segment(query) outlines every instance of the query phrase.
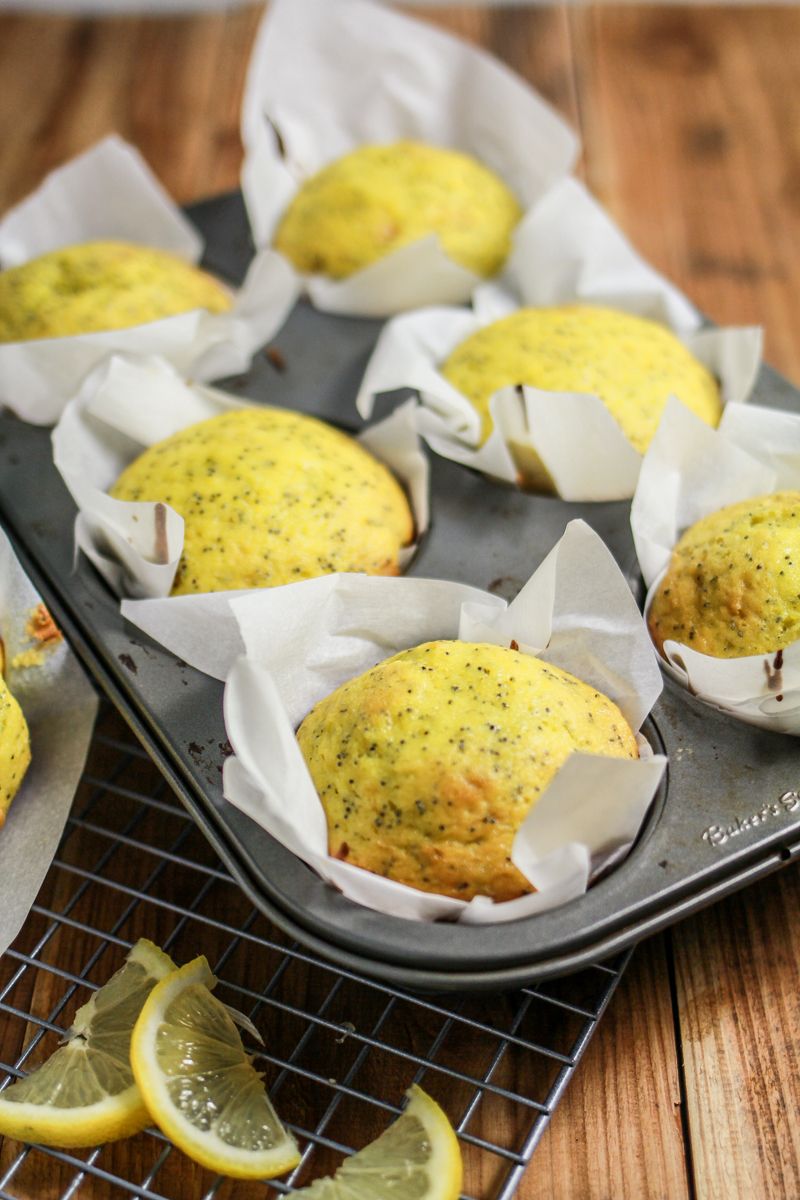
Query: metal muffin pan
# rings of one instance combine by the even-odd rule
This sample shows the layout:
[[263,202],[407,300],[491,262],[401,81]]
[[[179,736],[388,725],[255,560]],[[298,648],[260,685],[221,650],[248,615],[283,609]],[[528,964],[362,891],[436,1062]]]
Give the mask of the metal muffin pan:
[[[501,989],[582,968],[800,856],[800,743],[792,736],[768,733],[725,717],[668,681],[644,733],[669,755],[669,770],[638,841],[627,859],[579,899],[544,914],[489,927],[414,922],[374,912],[345,899],[222,797],[221,768],[228,748],[222,718],[222,685],[190,668],[121,619],[116,599],[85,558],[73,563],[73,503],[52,463],[49,432],[0,413],[0,513],[30,573],[85,664],[128,721],[251,900],[282,928],[322,956],[395,985],[428,990]],[[551,548],[569,519],[581,516],[603,537],[635,589],[641,588],[629,526],[629,503],[574,504],[497,485],[449,461],[432,456],[432,524],[409,573],[464,581],[511,598]],[[324,315],[301,303],[273,342],[280,354],[258,354],[250,372],[223,385],[238,395],[301,410],[355,430],[354,396],[381,322]],[[240,278],[251,254],[241,199],[233,194],[195,207],[190,214],[207,238],[206,265],[232,280]],[[755,402],[800,411],[800,392],[766,367],[759,378]]]

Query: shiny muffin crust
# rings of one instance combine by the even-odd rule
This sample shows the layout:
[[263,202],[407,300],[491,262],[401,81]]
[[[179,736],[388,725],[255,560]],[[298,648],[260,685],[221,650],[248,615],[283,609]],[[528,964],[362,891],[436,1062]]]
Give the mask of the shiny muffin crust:
[[327,816],[330,854],[409,886],[466,900],[482,894],[501,902],[535,890],[510,860],[513,839],[526,815],[572,750],[623,758],[637,758],[636,738],[615,703],[565,671],[518,651],[494,645],[439,640],[400,653],[345,684],[315,706],[296,734]]

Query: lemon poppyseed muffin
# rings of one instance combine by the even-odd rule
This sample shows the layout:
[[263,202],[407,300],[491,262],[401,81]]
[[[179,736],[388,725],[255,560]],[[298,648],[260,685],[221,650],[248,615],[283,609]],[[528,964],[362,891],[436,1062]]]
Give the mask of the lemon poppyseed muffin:
[[518,202],[506,185],[492,172],[468,154],[407,140],[391,144],[362,146],[328,165],[305,182],[290,204],[277,229],[274,244],[300,271],[343,279],[405,245],[435,232],[447,254],[456,262],[482,276],[494,275],[508,255],[512,230],[522,215]]
[[0,342],[34,340],[126,328],[198,308],[216,313],[230,310],[233,301],[228,289],[206,272],[165,251],[122,242],[100,241],[61,248],[0,273]]
[[[526,384],[545,391],[586,393],[599,396],[635,449],[643,454],[653,438],[669,396],[675,395],[700,418],[714,427],[722,414],[718,382],[669,329],[656,322],[607,308],[578,305],[524,309],[483,327],[457,346],[440,367],[441,373],[475,406],[481,418],[483,442],[493,429],[488,400],[501,388]],[[524,483],[550,491],[553,483],[537,454],[529,448],[513,446],[512,451]]]
[[298,729],[298,740],[327,816],[330,854],[411,887],[467,900],[481,894],[502,902],[535,890],[510,860],[513,839],[523,820],[572,750],[632,759],[639,756],[635,736],[615,703],[568,673],[529,655],[497,645],[438,640],[399,653],[335,690],[313,708]]
[[702,518],[685,532],[675,546],[667,572],[656,590],[647,618],[652,638],[661,654],[665,640],[675,640],[705,654],[721,658],[742,657],[785,648],[800,637],[800,491],[787,491],[740,501]]
[[112,497],[132,501],[164,501],[184,517],[184,547],[172,590],[173,595],[240,588],[271,587],[339,571],[397,575],[399,550],[413,539],[413,519],[404,492],[389,470],[353,439],[314,418],[284,410],[258,407],[232,410],[186,428],[151,447],[127,467],[111,490]]
[[28,727],[19,704],[8,688],[0,671],[0,828],[2,828],[9,808],[22,782],[31,760],[30,741]]

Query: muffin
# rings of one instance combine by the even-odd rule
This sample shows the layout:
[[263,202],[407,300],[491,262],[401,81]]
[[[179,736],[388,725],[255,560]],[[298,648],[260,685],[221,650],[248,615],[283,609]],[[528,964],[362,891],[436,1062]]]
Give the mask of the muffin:
[[60,248],[0,274],[0,343],[59,337],[125,328],[199,308],[218,313],[231,309],[232,293],[212,276],[165,251],[117,241],[100,241]]
[[[488,401],[502,387],[528,385],[545,391],[593,394],[601,399],[635,449],[643,455],[652,440],[669,396],[675,395],[707,424],[716,425],[722,412],[718,382],[667,328],[653,321],[614,310],[578,304],[551,308],[524,308],[477,331],[454,349],[439,370],[475,406],[481,418],[483,442],[493,430]],[[523,481],[550,491],[553,485],[539,457],[528,447],[511,445]]]
[[20,706],[9,690],[0,670],[0,829],[5,822],[7,812],[23,780],[31,759],[29,731]]
[[299,727],[297,738],[328,819],[329,854],[403,884],[467,901],[480,894],[502,902],[536,890],[511,862],[512,841],[528,812],[572,751],[633,759],[639,756],[635,736],[615,703],[563,670],[511,648],[457,641],[435,641],[401,652],[340,687],[314,707]]
[[351,438],[314,418],[284,410],[258,407],[233,410],[188,427],[149,448],[124,471],[110,491],[115,498],[131,501],[162,501],[172,506],[184,519],[184,546],[171,594],[175,595],[242,588],[270,587],[339,571],[392,575],[399,574],[399,550],[413,539],[413,520],[405,494],[389,470]]
[[648,627],[657,648],[662,655],[665,640],[674,640],[707,655],[724,658],[743,657],[783,649],[800,638],[800,491],[785,491],[737,502],[701,519],[684,533],[673,550],[668,570],[656,590],[648,614]]
[[302,272],[343,279],[403,246],[435,232],[449,258],[481,276],[491,276],[501,267],[510,250],[511,233],[523,213],[514,195],[494,173],[468,154],[407,140],[391,144],[362,146],[330,164],[304,182],[279,223],[273,245]]

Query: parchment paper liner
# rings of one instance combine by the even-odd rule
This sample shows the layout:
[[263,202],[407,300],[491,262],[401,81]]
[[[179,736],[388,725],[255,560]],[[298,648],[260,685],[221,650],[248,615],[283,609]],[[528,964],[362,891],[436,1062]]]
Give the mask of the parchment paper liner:
[[510,448],[534,449],[546,466],[561,498],[572,501],[603,501],[629,498],[634,492],[642,459],[598,397],[586,394],[551,392],[531,387],[500,389],[489,402],[495,428],[486,443],[480,447],[481,421],[473,405],[437,369],[455,347],[480,328],[524,306],[542,306],[581,302],[606,305],[666,323],[687,347],[720,381],[724,403],[740,403],[748,399],[760,364],[762,337],[759,328],[700,329],[700,315],[673,286],[641,259],[586,189],[573,178],[555,184],[529,214],[521,229],[503,284],[483,284],[474,294],[472,312],[453,308],[429,308],[394,318],[384,328],[368,364],[356,401],[360,414],[368,417],[377,394],[411,386],[421,397],[417,428],[435,452],[503,481],[516,482],[519,474]]
[[[562,120],[519,78],[485,53],[423,23],[362,0],[273,0],[256,39],[248,74],[242,113],[242,138],[247,151],[241,182],[256,245],[270,245],[279,219],[303,180],[360,144],[383,143],[409,138],[468,152],[495,171],[512,188],[525,210],[571,168],[577,153],[577,139]],[[379,318],[425,304],[465,302],[480,279],[448,257],[433,235],[398,250],[341,282],[318,275],[303,280],[312,302],[322,310]]]
[[[55,338],[0,344],[0,401],[24,419],[37,424],[53,423],[90,370],[113,353],[161,354],[185,375],[203,381],[245,371],[255,350],[270,339],[287,317],[299,293],[299,279],[281,256],[266,248],[255,257],[228,313],[215,314],[199,309],[126,329]],[[119,239],[170,251],[195,264],[204,252],[202,238],[169,197],[135,149],[114,135],[50,174],[36,191],[0,221],[0,264],[12,267],[59,247],[94,240]]]
[[[645,459],[632,505],[631,522],[640,565],[648,590],[646,611],[667,568],[674,546],[683,532],[702,517],[735,502],[781,490],[800,490],[800,415],[765,408],[733,406],[725,410],[718,432],[713,430],[672,400]],[[769,653],[733,659],[715,658],[670,639],[665,644],[664,668],[674,679],[709,704],[744,721],[772,731],[800,734],[800,639],[777,655],[777,648]]]
[[[249,407],[247,402],[207,386],[186,384],[169,364],[158,358],[137,359],[115,356],[92,372],[78,396],[69,402],[53,434],[54,462],[79,508],[75,529],[76,543],[119,596],[165,598],[145,600],[125,615],[150,632],[149,606],[166,607],[169,621],[178,621],[184,638],[206,637],[208,613],[213,621],[234,592],[168,597],[183,547],[183,520],[168,504],[120,501],[108,496],[107,490],[142,449],[189,425],[230,409]],[[418,538],[428,527],[428,462],[418,443],[411,404],[398,408],[389,418],[361,432],[357,440],[391,468],[407,489]],[[400,552],[401,568],[411,559],[417,542]],[[212,654],[217,650],[216,637],[212,637]]]
[[16,656],[36,649],[38,644],[26,631],[27,621],[42,600],[24,573],[5,534],[0,529],[0,632],[5,650],[7,683],[22,707],[31,734],[32,761],[0,832],[0,954],[4,953],[18,933],[38,893],[59,842],[90,745],[97,708],[97,698],[65,641],[41,650],[36,663],[27,667],[13,663]]
[[[512,604],[463,584],[412,578],[386,579],[352,575],[331,576],[230,599],[230,605],[246,655],[234,661],[225,688],[225,726],[236,755],[225,760],[223,779],[225,796],[351,899],[393,915],[422,920],[449,919],[480,923],[514,919],[558,905],[585,892],[592,875],[628,851],[636,835],[667,763],[640,738],[642,758],[634,761],[575,754],[567,761],[526,820],[515,840],[512,859],[539,890],[530,896],[496,905],[483,896],[467,904],[400,885],[328,856],[325,817],[295,738],[295,728],[314,704],[341,683],[401,649],[433,639],[453,637],[508,645],[515,638],[522,649],[563,667],[611,696],[637,730],[661,691],[660,673],[642,620],[626,582],[600,538],[585,523],[575,520]],[[224,618],[216,635],[236,652]],[[202,667],[207,650],[198,644],[199,660],[187,660]]]

